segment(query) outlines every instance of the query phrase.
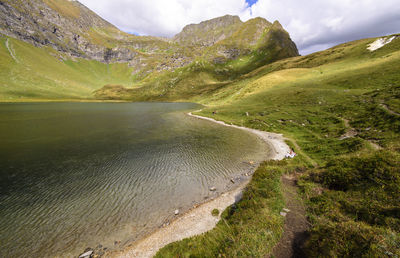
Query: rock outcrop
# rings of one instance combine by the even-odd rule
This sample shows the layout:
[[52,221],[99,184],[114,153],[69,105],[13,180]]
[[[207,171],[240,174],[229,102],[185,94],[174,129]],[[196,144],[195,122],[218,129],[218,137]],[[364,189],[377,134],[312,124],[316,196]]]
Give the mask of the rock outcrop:
[[287,32],[286,32],[278,21],[271,23],[265,19],[260,17],[252,19],[246,22],[242,22],[238,16],[225,15],[225,16],[213,19],[196,24],[187,25],[182,31],[174,37],[174,41],[182,45],[189,46],[195,46],[201,48],[207,48],[206,55],[207,59],[217,64],[222,63],[259,51],[270,49],[274,50],[277,55],[275,59],[290,57],[299,55],[297,48]]
[[[51,46],[57,50],[75,57],[81,57],[106,62],[110,52],[108,48],[104,45],[94,43],[94,37],[99,36],[103,33],[111,33],[116,39],[123,38],[124,34],[115,27],[98,16],[83,5],[76,1],[46,0],[43,1],[37,0],[24,1],[14,0],[12,1],[0,1],[0,33],[34,44],[36,46]],[[134,56],[132,52],[122,50],[123,54],[117,54],[122,51],[119,48],[114,55],[120,57],[117,61],[127,62],[131,60]]]
[[174,36],[173,40],[183,45],[190,45],[211,46],[220,41],[231,36],[242,24],[242,22],[238,16],[228,15],[216,18],[196,24],[192,24],[185,26],[181,32]]

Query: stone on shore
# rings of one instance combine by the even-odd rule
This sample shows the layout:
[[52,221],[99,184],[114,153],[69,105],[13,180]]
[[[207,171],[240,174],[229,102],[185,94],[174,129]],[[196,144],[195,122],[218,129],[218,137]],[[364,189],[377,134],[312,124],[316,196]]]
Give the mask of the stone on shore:
[[91,251],[88,251],[80,255],[79,258],[90,258],[92,256],[93,252],[93,250],[89,250]]

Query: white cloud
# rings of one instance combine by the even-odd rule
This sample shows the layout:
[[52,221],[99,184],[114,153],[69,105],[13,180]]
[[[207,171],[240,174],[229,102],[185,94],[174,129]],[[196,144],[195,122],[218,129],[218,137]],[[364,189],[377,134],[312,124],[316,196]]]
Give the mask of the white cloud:
[[296,43],[302,54],[313,52],[344,42],[361,38],[377,36],[400,32],[400,5],[399,0],[383,0],[379,1],[373,0],[306,0],[302,1],[296,0],[259,0],[250,8],[244,0],[112,0],[79,0],[84,4],[104,18],[123,30],[129,32],[135,32],[143,35],[166,36],[170,37],[177,33],[187,24],[199,22],[227,14],[239,15],[244,21],[254,17],[261,16],[270,21],[279,20]]
[[278,19],[289,33],[303,54],[319,50],[347,41],[368,37],[379,36],[387,34],[400,32],[400,5],[399,0],[385,0],[381,1],[371,0],[309,0],[305,1],[287,0],[259,0],[256,4],[251,7],[253,15],[265,17],[268,19]]
[[147,0],[81,0],[81,2],[104,18],[124,31],[135,32],[144,35],[165,36],[170,37],[176,34],[186,25],[192,23],[198,23],[205,20],[229,14],[240,14],[246,11],[248,6],[244,0]]

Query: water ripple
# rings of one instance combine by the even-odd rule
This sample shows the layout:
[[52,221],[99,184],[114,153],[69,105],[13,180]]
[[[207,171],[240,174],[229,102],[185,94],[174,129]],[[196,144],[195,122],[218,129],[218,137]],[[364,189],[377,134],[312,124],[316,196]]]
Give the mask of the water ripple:
[[[244,162],[251,160],[260,161],[266,148],[257,138],[245,132],[185,116],[183,110],[197,107],[193,104],[139,103],[132,104],[72,103],[20,104],[0,105],[0,135],[8,135],[7,144],[0,146],[0,240],[1,244],[0,257],[74,257],[89,246],[94,247],[100,244],[110,249],[120,247],[159,226],[172,217],[175,209],[185,210],[210,195],[209,187],[213,186],[222,191],[231,178],[252,168]],[[114,245],[114,241],[121,241],[122,245]]]

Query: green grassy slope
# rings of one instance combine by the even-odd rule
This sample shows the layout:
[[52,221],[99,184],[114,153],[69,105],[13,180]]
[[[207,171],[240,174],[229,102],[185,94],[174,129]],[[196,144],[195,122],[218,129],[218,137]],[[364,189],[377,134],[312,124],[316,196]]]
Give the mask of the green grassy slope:
[[[18,101],[48,99],[82,99],[93,98],[92,92],[107,84],[119,84],[127,86],[131,86],[133,81],[132,71],[127,64],[106,64],[95,61],[90,61],[82,59],[69,60],[51,48],[38,48],[16,39],[5,37],[0,37],[0,100],[5,101]],[[68,61],[60,59],[63,58]]]
[[[32,100],[83,99],[89,98],[146,101],[174,101],[185,100],[213,91],[246,73],[265,64],[290,56],[297,56],[297,49],[286,31],[276,22],[265,27],[268,22],[263,19],[254,19],[245,23],[238,32],[215,45],[207,48],[193,51],[193,46],[184,47],[176,44],[149,37],[138,37],[132,36],[131,46],[127,43],[125,47],[136,53],[135,60],[147,60],[141,64],[123,64],[113,63],[108,65],[103,63],[70,57],[49,47],[36,47],[16,39],[4,36],[0,37],[0,65],[2,69],[0,81],[4,86],[0,91],[0,101]],[[120,45],[118,33],[111,28],[107,29],[92,28],[87,35],[94,43],[110,48]],[[220,48],[229,52],[239,48],[242,53],[230,58],[226,58],[220,63],[215,63],[213,59],[218,57]],[[190,63],[182,68],[175,69],[176,63]],[[143,49],[139,50],[132,48],[136,44],[143,45]],[[262,23],[263,33],[255,31]],[[191,57],[185,59],[181,56]],[[191,63],[189,59],[195,59]],[[125,34],[120,36],[124,38]]]
[[[234,256],[263,256],[268,254],[281,235],[283,222],[279,215],[283,202],[279,178],[282,173],[303,173],[298,183],[307,207],[308,216],[311,224],[310,237],[304,249],[310,257],[327,256],[369,256],[376,257],[400,255],[400,145],[400,36],[379,50],[371,52],[366,47],[376,39],[367,39],[346,43],[333,48],[306,56],[285,59],[257,68],[262,63],[252,66],[257,56],[255,52],[227,63],[216,65],[202,58],[173,72],[157,72],[146,76],[139,82],[127,64],[108,64],[80,59],[71,60],[50,48],[39,48],[12,38],[0,37],[0,101],[23,101],[43,99],[91,99],[95,90],[97,97],[116,99],[158,101],[191,101],[207,105],[199,114],[227,122],[267,131],[282,133],[288,138],[288,142],[299,155],[293,160],[282,162],[267,162],[258,169],[242,202],[225,212],[216,229],[202,236],[169,245],[160,251],[159,256]],[[264,52],[259,57],[266,57]]]
[[[400,72],[400,38],[396,38],[393,42],[373,52],[367,51],[367,45],[376,39],[368,39],[352,42],[310,55],[282,60],[260,68],[238,79],[207,91],[192,99],[209,106],[198,114],[227,122],[267,131],[282,133],[288,138],[288,142],[299,155],[294,160],[277,164],[273,171],[285,173],[301,173],[298,184],[307,207],[307,213],[311,224],[310,237],[304,248],[309,257],[395,257],[400,255]],[[252,205],[247,205],[250,199],[246,198],[237,205],[244,208],[226,212],[216,229],[204,235],[168,245],[158,253],[159,257],[171,255],[182,257],[211,257],[266,256],[280,237],[282,229],[271,230],[268,226],[264,227],[259,221],[275,221],[280,211],[272,205],[265,209],[259,198],[266,197],[274,198],[274,193],[265,194],[262,187],[254,193],[252,184],[245,194],[255,194],[251,199]],[[263,180],[269,181],[270,174],[265,175],[262,168],[256,172],[253,184]],[[252,211],[257,206],[263,211]],[[260,226],[263,230],[251,230]],[[272,234],[267,239],[265,234]],[[200,249],[192,248],[202,245]]]
[[[205,93],[211,93],[222,86],[232,82],[242,75],[254,70],[259,67],[272,62],[289,57],[298,56],[297,47],[291,40],[289,35],[277,21],[272,24],[262,18],[254,18],[240,25],[233,34],[209,47],[197,47],[202,50],[196,56],[193,62],[183,67],[172,71],[160,72],[154,72],[149,74],[140,81],[139,87],[122,91],[117,87],[115,92],[109,87],[96,91],[96,97],[102,99],[122,99],[138,101],[182,101],[199,96]],[[193,38],[202,37],[194,32]]]

